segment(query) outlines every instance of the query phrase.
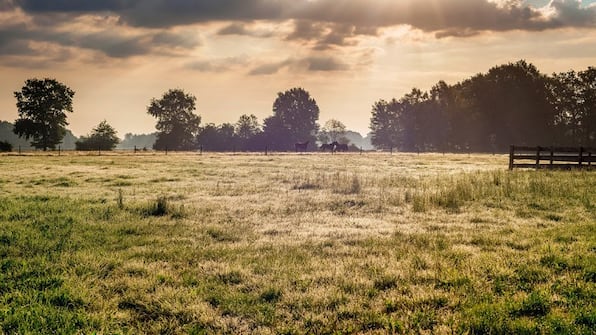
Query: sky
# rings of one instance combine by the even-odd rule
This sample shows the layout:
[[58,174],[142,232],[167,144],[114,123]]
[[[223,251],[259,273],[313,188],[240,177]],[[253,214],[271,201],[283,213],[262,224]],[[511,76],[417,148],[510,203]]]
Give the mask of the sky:
[[272,105],[278,93],[297,87],[305,88],[317,102],[320,109],[319,124],[331,119],[340,120],[350,129],[367,134],[373,103],[381,99],[400,98],[414,87],[427,91],[441,79],[452,85],[498,65],[525,59],[546,74],[585,69],[596,64],[596,1],[556,0],[42,0],[0,0],[0,120],[12,122],[18,117],[14,95],[29,78],[54,78],[75,90],[74,112],[68,115],[69,128],[78,136],[87,134],[104,119],[111,124],[122,138],[127,133],[147,133],[155,131],[156,120],[146,113],[151,98],[159,98],[169,89],[178,88],[197,97],[197,113],[204,123],[235,123],[242,114],[255,114],[261,121],[272,114]]

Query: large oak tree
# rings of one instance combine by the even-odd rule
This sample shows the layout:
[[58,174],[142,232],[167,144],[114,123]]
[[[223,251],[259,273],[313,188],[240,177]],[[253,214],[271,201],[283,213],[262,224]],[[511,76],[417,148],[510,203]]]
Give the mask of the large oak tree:
[[18,118],[15,122],[14,129],[14,133],[27,139],[32,139],[31,145],[36,148],[45,150],[54,148],[60,143],[66,134],[67,116],[66,112],[73,112],[72,102],[75,92],[65,85],[54,79],[45,78],[47,79],[28,79],[20,92],[13,92],[17,102]]
[[319,108],[315,100],[310,96],[309,92],[301,88],[293,88],[282,93],[280,92],[273,105],[273,111],[274,115],[264,120],[264,131],[271,148],[278,150],[288,150],[293,148],[295,143],[309,141],[314,144],[319,127],[317,123],[319,116]]
[[158,119],[156,129],[158,130],[157,139],[154,145],[154,149],[161,150],[191,150],[196,148],[196,137],[200,130],[201,117],[193,113],[196,108],[196,97],[187,93],[180,89],[171,89],[163,95],[161,99],[152,99],[147,112]]

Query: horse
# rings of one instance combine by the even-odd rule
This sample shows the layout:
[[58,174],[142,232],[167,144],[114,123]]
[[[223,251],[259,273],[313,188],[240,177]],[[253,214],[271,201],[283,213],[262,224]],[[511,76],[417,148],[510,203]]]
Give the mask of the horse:
[[295,143],[295,151],[298,152],[300,151],[303,152],[307,150],[307,148],[309,141],[305,141],[307,142],[299,143],[301,142]]
[[348,145],[346,144],[341,144],[336,141],[335,141],[331,143],[332,147],[333,145],[334,151],[341,152],[347,152],[348,150]]
[[335,151],[334,150],[334,145],[330,144],[323,144],[320,146],[320,150],[324,152],[328,150],[331,152]]

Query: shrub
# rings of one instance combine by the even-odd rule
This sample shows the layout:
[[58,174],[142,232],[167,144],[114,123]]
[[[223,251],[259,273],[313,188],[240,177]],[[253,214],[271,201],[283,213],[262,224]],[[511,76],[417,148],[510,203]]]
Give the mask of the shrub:
[[13,147],[11,143],[3,141],[0,141],[0,152],[11,152]]
[[104,150],[113,150],[119,142],[119,140],[116,136],[116,132],[104,119],[97,127],[93,129],[92,133],[88,136],[82,136],[75,144],[77,150],[85,151]]

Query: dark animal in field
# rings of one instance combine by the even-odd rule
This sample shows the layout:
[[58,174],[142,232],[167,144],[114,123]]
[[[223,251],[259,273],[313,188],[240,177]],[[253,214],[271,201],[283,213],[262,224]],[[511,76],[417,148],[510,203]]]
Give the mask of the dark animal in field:
[[341,152],[347,152],[348,150],[348,146],[347,144],[343,144],[339,143],[336,141],[332,142],[331,145],[333,145],[334,149],[334,151]]
[[320,150],[324,152],[326,152],[328,150],[331,152],[335,151],[334,150],[334,145],[330,144],[323,144],[320,146]]
[[301,142],[295,143],[295,151],[297,152],[301,151],[302,152],[306,151],[308,146],[309,141],[306,141],[306,142],[299,143]]

